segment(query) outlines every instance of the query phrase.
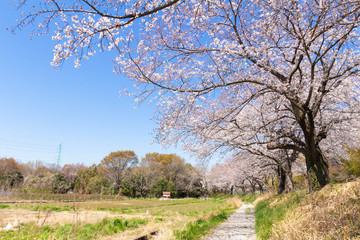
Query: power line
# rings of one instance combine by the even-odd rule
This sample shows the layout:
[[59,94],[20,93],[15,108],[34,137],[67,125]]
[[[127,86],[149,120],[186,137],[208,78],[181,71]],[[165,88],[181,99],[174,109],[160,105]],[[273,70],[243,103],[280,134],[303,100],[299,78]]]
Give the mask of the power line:
[[8,147],[4,147],[0,146],[0,150],[15,151],[25,152],[40,153],[55,153],[56,151],[56,149],[52,150],[54,151],[46,150],[48,151],[39,150],[33,149],[35,150],[27,149],[20,148]]
[[51,145],[37,144],[33,143],[23,142],[10,140],[6,139],[8,140],[0,140],[0,143],[3,144],[7,144],[19,146],[30,146],[35,147],[48,148],[52,148],[55,146]]
[[54,147],[49,148],[51,147],[44,148],[42,147],[37,147],[21,145],[5,144],[4,144],[0,142],[0,147],[7,148],[24,149],[31,149],[47,151],[53,151],[57,149]]
[[54,157],[59,156],[59,152],[55,146],[22,142],[18,141],[8,141],[0,140],[0,157],[11,157],[19,161],[19,160],[23,162],[32,161],[37,160],[49,163],[53,161]]

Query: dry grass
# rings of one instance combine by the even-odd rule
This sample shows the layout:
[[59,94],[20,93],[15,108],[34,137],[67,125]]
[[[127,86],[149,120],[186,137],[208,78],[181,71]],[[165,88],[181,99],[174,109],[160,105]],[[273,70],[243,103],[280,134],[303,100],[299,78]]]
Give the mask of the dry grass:
[[188,222],[195,221],[196,217],[185,216],[178,213],[173,213],[173,216],[160,217],[154,216],[146,216],[146,214],[116,214],[104,211],[88,211],[90,210],[71,212],[52,212],[48,211],[44,212],[36,212],[23,209],[0,209],[0,215],[5,216],[0,219],[0,226],[4,226],[9,222],[29,223],[36,222],[39,226],[44,224],[52,226],[58,223],[62,224],[71,223],[84,223],[95,224],[106,218],[112,219],[113,218],[129,219],[136,218],[147,219],[149,223],[136,229],[121,232],[115,235],[102,237],[103,240],[122,239],[133,239],[140,236],[145,235],[153,231],[159,231],[156,239],[163,240],[174,239],[173,231],[183,229]]
[[271,198],[277,194],[274,192],[270,192],[268,193],[262,194],[260,197],[256,198],[256,199],[253,203],[253,205],[257,205],[258,203],[266,200],[270,198]]
[[235,196],[227,200],[227,204],[229,204],[233,207],[236,208],[240,208],[242,204],[242,202],[241,198],[237,195],[235,195]]
[[219,209],[214,211],[208,212],[201,217],[203,219],[207,221],[208,220],[212,217],[217,215],[220,214],[221,211],[228,208],[233,208],[237,209],[241,207],[242,206],[242,202],[241,198],[237,195],[236,195],[227,200],[225,205],[224,205],[220,208]]
[[72,208],[72,204],[76,204],[78,210],[81,211],[87,210],[100,211],[108,211],[116,213],[135,214],[144,213],[148,210],[153,214],[158,213],[156,214],[162,215],[171,214],[175,211],[181,212],[185,214],[195,211],[202,212],[214,207],[218,207],[219,204],[214,203],[213,201],[209,201],[210,204],[204,205],[203,201],[197,199],[193,199],[165,201],[160,201],[156,199],[148,200],[150,199],[127,199],[129,200],[111,201],[107,200],[101,201],[92,201],[71,203],[65,202],[29,202],[13,203],[11,204],[12,208],[19,208],[28,209],[32,210],[41,206],[45,207],[46,206],[52,207],[63,208],[69,207]]
[[[173,204],[180,204],[185,201],[178,200],[170,201],[143,200],[129,199],[130,200],[125,200],[113,201],[109,200],[97,201],[91,201],[75,202],[79,209],[97,210],[99,208],[109,209],[112,208],[126,208],[130,207],[135,208],[139,208],[147,206],[159,206]],[[48,201],[43,201],[25,200],[15,200],[14,203],[18,208],[31,208],[39,205],[39,204],[55,206],[56,207],[62,207],[74,204],[70,202]]]
[[5,227],[9,223],[17,222],[22,223],[28,223],[35,222],[39,225],[46,220],[46,224],[50,225],[58,223],[73,223],[78,222],[85,223],[94,224],[99,222],[105,218],[114,218],[119,217],[125,219],[130,219],[136,217],[140,218],[144,218],[145,214],[119,214],[103,211],[93,211],[89,210],[72,212],[52,212],[50,211],[38,212],[22,209],[0,209],[0,216],[3,216],[0,219],[0,228]]
[[[74,224],[74,226],[89,224],[96,224],[100,222],[105,218],[110,219],[118,218],[123,219],[131,219],[135,218],[147,220],[147,224],[131,230],[123,231],[111,236],[103,236],[103,239],[109,240],[114,239],[133,239],[140,236],[145,235],[153,231],[158,231],[157,239],[162,240],[175,239],[174,231],[184,229],[189,222],[196,221],[199,217],[213,213],[224,206],[240,206],[241,202],[239,197],[232,199],[219,201],[215,200],[203,201],[195,199],[176,200],[170,201],[148,200],[149,199],[111,201],[107,200],[101,201],[75,202],[74,203],[41,201],[32,202],[26,201],[9,203],[10,208],[6,208],[0,209],[0,215],[3,216],[0,220],[0,229],[4,227],[10,222],[26,223],[30,224],[35,223],[37,227],[44,226],[57,226],[67,224]],[[60,211],[48,209],[44,210],[43,207],[57,207],[62,209]]]
[[180,215],[176,215],[178,216],[166,217],[160,222],[154,218],[148,219],[149,223],[144,226],[140,227],[140,228],[129,231],[125,231],[115,235],[103,237],[102,236],[101,240],[106,240],[129,239],[134,239],[141,236],[148,234],[153,231],[158,231],[156,236],[156,240],[165,240],[174,239],[174,230],[180,230],[185,228],[187,223],[197,220],[195,217],[188,217]]
[[311,239],[315,240],[326,239],[360,239],[360,178],[356,181],[343,184],[331,185],[324,187],[321,191],[313,193],[305,197],[294,211],[286,216],[285,220],[273,227],[273,235],[272,239]]

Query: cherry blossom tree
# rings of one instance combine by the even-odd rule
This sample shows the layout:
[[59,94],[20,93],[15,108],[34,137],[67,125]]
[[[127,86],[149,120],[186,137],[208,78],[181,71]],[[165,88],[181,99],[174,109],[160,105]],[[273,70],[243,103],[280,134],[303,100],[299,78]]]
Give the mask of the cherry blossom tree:
[[[264,168],[271,167],[277,171],[278,175],[278,193],[289,192],[294,189],[292,178],[292,166],[298,157],[300,152],[289,149],[272,149],[273,144],[284,144],[284,136],[291,136],[295,145],[300,147],[297,140],[301,136],[300,131],[293,127],[291,135],[281,131],[287,125],[294,125],[296,121],[291,121],[288,119],[284,120],[280,123],[265,122],[264,117],[268,112],[273,115],[279,111],[271,106],[269,112],[269,103],[261,106],[248,104],[245,112],[240,119],[238,115],[234,116],[229,115],[225,117],[222,114],[222,107],[211,110],[213,116],[220,114],[215,123],[207,123],[197,124],[196,128],[192,128],[197,141],[190,141],[186,146],[190,151],[197,152],[199,157],[204,158],[211,156],[218,151],[223,156],[231,153],[230,157],[239,161],[246,161],[250,164],[260,166]],[[206,115],[210,115],[209,113],[210,109],[206,109]],[[240,156],[233,157],[234,154]],[[281,119],[281,117],[276,118]]]
[[73,187],[77,179],[78,175],[78,174],[80,171],[85,169],[86,167],[85,165],[81,163],[76,163],[78,164],[66,164],[62,167],[61,172],[64,178],[72,184]]
[[207,173],[208,183],[208,189],[214,192],[221,192],[228,193],[232,194],[234,191],[238,191],[239,187],[244,192],[246,192],[246,189],[250,187],[251,192],[255,193],[256,188],[263,192],[265,183],[265,177],[270,175],[274,175],[276,174],[274,170],[270,164],[266,166],[264,159],[257,158],[253,156],[249,152],[243,151],[242,152],[229,158],[225,161],[217,164],[212,167]]
[[233,189],[234,183],[234,176],[233,171],[228,171],[232,169],[229,169],[227,164],[223,163],[222,164],[218,164],[212,167],[208,173],[207,172],[207,177],[209,180],[207,183],[208,190],[209,190],[214,193],[218,193],[222,192],[225,193],[230,192],[230,189]]
[[[116,73],[121,73],[134,81],[137,88],[134,93],[140,103],[148,99],[158,102],[158,111],[156,117],[159,125],[157,139],[165,144],[174,144],[178,142],[193,143],[201,142],[197,130],[205,125],[212,130],[213,125],[237,128],[233,135],[247,134],[235,126],[242,124],[273,125],[275,141],[267,143],[269,149],[283,149],[301,152],[306,158],[307,170],[315,174],[321,188],[329,182],[327,153],[323,149],[335,144],[357,143],[359,123],[359,62],[359,30],[360,2],[345,0],[237,0],[233,1],[205,0],[200,1],[160,0],[133,1],[113,0],[59,0],[43,1],[37,0],[25,14],[16,29],[37,21],[40,30],[34,34],[56,30],[53,39],[57,41],[52,64],[57,67],[66,59],[74,57],[75,65],[79,66],[82,59],[86,59],[100,51],[113,50],[119,55],[114,60]],[[276,111],[270,110],[259,113],[253,106],[275,106]],[[29,5],[31,1],[22,0],[19,5]],[[252,114],[256,122],[252,122],[246,117]],[[222,123],[223,119],[232,121],[232,125]],[[230,139],[224,138],[225,143]]]

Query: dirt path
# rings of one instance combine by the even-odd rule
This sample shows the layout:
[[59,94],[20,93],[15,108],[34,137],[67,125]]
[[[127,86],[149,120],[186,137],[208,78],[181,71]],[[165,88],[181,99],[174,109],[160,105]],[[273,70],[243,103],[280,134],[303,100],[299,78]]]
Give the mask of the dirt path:
[[235,212],[221,225],[216,228],[212,234],[205,238],[205,240],[256,240],[255,230],[255,226],[254,207],[251,203],[243,203],[241,207]]

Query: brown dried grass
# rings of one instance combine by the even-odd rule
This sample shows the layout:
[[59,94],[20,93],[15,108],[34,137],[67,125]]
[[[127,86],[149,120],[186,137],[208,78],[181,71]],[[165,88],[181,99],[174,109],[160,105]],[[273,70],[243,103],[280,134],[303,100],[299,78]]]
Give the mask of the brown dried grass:
[[[227,204],[211,201],[196,201],[183,204],[183,200],[175,200],[170,202],[160,201],[154,201],[128,200],[125,202],[113,202],[109,201],[99,202],[86,202],[74,203],[73,211],[63,211],[59,212],[47,211],[42,211],[43,202],[37,203],[16,203],[15,208],[6,209],[0,209],[0,215],[4,216],[0,221],[0,228],[5,227],[8,222],[15,222],[19,220],[20,223],[29,223],[36,222],[39,226],[43,223],[51,226],[58,223],[62,224],[69,223],[77,225],[81,223],[95,224],[106,218],[120,218],[124,219],[137,218],[147,219],[149,223],[136,229],[121,232],[112,236],[104,236],[102,239],[110,240],[115,239],[133,239],[140,236],[145,235],[155,230],[159,231],[155,239],[163,240],[174,239],[174,230],[181,230],[185,228],[187,223],[192,222],[202,215],[201,212],[209,213],[209,215],[216,215],[221,212],[213,209],[222,209],[228,205],[239,207],[241,206],[241,200],[237,195],[233,198],[228,200]],[[96,211],[97,207],[110,208],[115,206],[119,208],[122,204],[131,209],[134,208],[134,212],[128,214],[124,214],[119,212],[101,211]],[[54,202],[50,206],[60,206],[69,205],[69,203]],[[38,211],[32,211],[28,208],[39,206]],[[146,215],[146,209],[149,209],[149,215]],[[198,211],[199,215],[192,215],[192,212],[197,213]],[[19,204],[22,207],[27,207],[27,209],[19,208]],[[142,207],[138,210],[136,207]],[[178,202],[180,204],[173,205]]]
[[271,198],[277,194],[274,192],[270,192],[265,194],[264,194],[257,198],[256,199],[253,203],[253,205],[257,205],[258,203],[269,199],[270,198]]
[[24,209],[0,209],[0,215],[3,216],[0,220],[0,228],[5,227],[9,222],[12,223],[18,221],[22,223],[28,223],[35,222],[39,225],[46,220],[46,224],[67,223],[74,223],[78,222],[85,223],[94,224],[99,222],[105,218],[117,218],[115,217],[126,219],[137,218],[143,218],[147,215],[143,214],[126,214],[114,213],[103,211],[94,211],[90,210],[70,212],[69,211],[57,212],[50,212],[45,211],[41,212],[36,212]]
[[237,195],[236,195],[231,198],[227,200],[227,204],[231,205],[234,208],[240,208],[242,206],[242,202],[241,198]]
[[149,223],[136,229],[132,230],[128,230],[114,235],[101,237],[101,240],[107,240],[130,239],[134,239],[138,237],[146,235],[153,231],[158,231],[156,236],[152,238],[159,240],[167,240],[175,238],[174,234],[174,230],[179,230],[185,228],[187,223],[197,220],[193,217],[188,217],[179,215],[175,215],[177,216],[165,217],[163,222],[156,222],[153,218],[149,217],[148,218]]
[[228,208],[232,208],[237,209],[241,207],[242,206],[242,202],[241,198],[237,195],[236,195],[232,197],[228,199],[227,198],[226,204],[221,207],[217,210],[208,212],[204,215],[203,214],[202,219],[206,220],[206,221],[210,219],[212,217],[220,214],[221,211]]
[[305,197],[297,208],[291,213],[289,213],[283,221],[273,227],[273,235],[272,239],[292,239],[296,240],[305,239],[330,239],[360,239],[360,178],[356,181],[343,184],[331,185],[324,187],[321,191],[315,192]]

